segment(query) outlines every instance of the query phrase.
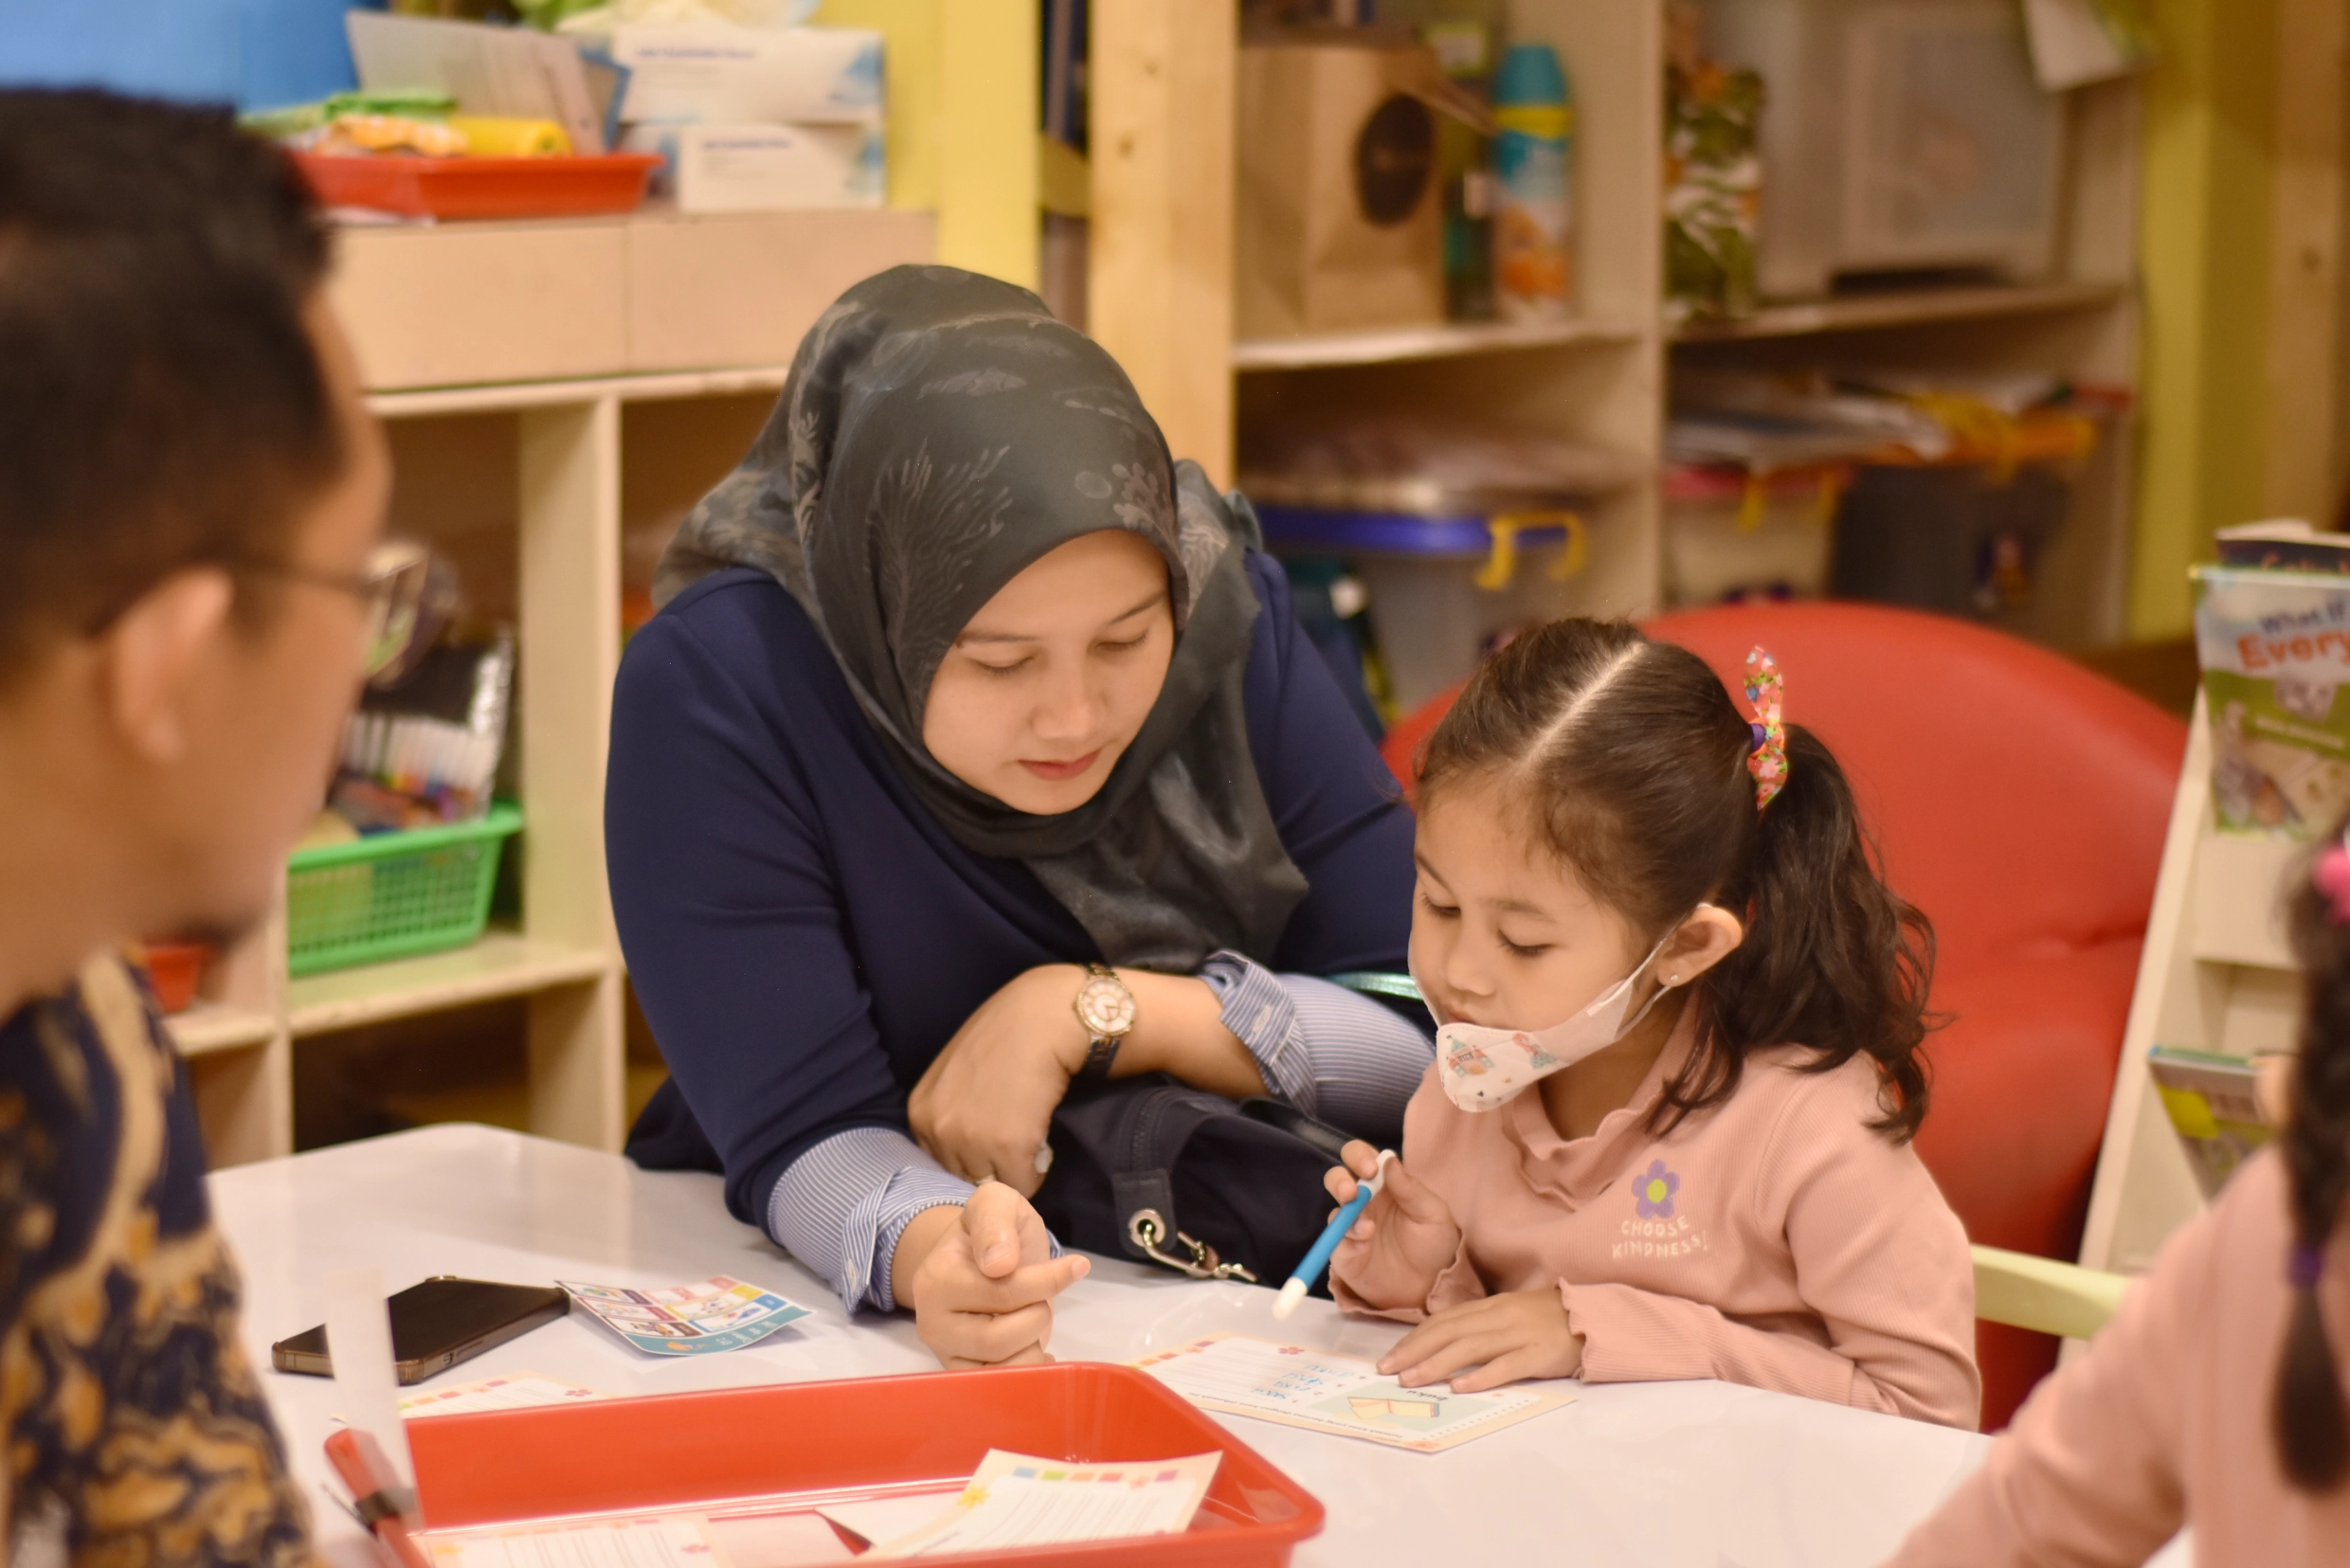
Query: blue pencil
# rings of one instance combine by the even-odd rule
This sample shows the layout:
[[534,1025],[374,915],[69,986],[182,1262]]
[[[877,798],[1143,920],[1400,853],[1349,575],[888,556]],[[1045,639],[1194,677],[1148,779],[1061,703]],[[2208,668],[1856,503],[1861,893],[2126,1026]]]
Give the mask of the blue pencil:
[[1387,1162],[1399,1158],[1393,1150],[1381,1150],[1378,1170],[1373,1177],[1359,1181],[1358,1194],[1337,1211],[1327,1227],[1280,1290],[1272,1312],[1277,1320],[1290,1317],[1326,1270],[1335,1251],[1382,1183]]

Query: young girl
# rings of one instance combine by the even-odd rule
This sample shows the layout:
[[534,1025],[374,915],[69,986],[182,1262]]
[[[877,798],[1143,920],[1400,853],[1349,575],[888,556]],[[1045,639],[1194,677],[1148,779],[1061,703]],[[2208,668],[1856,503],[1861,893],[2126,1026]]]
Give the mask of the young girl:
[[[1579,1377],[1588,1381],[1722,1379],[1966,1428],[1979,1418],[1971,1263],[1963,1232],[1908,1143],[1926,1108],[1923,1013],[1931,931],[1875,874],[1849,784],[1824,745],[1779,720],[1779,675],[1759,648],[1748,661],[1751,723],[1699,658],[1624,625],[1572,619],[1520,637],[1477,674],[1428,744],[1420,770],[1412,965],[1439,1027],[1438,1058],[1406,1110],[1402,1153],[1336,1256],[1331,1280],[1340,1305],[1418,1324],[1380,1364],[1409,1386],[1445,1380],[1464,1394],[1528,1378]],[[1328,1184],[1343,1203],[1381,1162],[1358,1142]]]
[[2273,1568],[2350,1562],[2350,1425],[2339,1350],[2350,1346],[2350,1248],[2344,1248],[2344,1192],[2350,1188],[2350,853],[2339,832],[2293,900],[2294,944],[2307,974],[2306,1003],[2280,1147],[2260,1153],[2235,1173],[2214,1206],[2175,1234],[2088,1351],[2036,1390],[1983,1464],[1910,1537],[1893,1561],[1901,1568],[2016,1563],[2138,1564],[2183,1524],[2192,1525],[2196,1563]]

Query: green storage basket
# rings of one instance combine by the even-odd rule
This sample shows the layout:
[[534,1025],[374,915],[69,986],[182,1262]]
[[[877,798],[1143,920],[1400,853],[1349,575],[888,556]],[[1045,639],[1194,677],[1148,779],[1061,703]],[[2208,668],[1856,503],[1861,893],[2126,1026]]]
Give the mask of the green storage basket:
[[498,802],[479,821],[373,835],[350,843],[298,850],[288,861],[288,953],[290,975],[297,977],[461,946],[479,938],[486,923],[502,846],[522,825],[522,812],[511,802]]

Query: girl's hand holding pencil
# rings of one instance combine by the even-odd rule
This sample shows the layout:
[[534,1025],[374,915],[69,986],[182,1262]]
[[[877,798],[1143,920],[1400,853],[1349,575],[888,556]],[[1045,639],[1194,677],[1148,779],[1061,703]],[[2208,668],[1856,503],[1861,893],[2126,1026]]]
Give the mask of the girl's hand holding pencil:
[[1348,1143],[1340,1153],[1343,1164],[1329,1170],[1325,1188],[1343,1205],[1356,1198],[1360,1182],[1378,1176],[1382,1184],[1341,1243],[1332,1263],[1332,1272],[1369,1306],[1381,1308],[1419,1307],[1424,1304],[1437,1279],[1457,1257],[1462,1234],[1443,1198],[1415,1178],[1398,1157],[1386,1155],[1383,1176],[1381,1153],[1360,1140]]

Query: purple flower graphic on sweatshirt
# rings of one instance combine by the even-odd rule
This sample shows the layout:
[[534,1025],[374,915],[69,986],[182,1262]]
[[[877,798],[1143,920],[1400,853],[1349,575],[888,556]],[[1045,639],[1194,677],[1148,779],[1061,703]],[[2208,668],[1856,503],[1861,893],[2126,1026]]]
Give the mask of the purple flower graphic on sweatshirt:
[[1662,1160],[1656,1160],[1635,1182],[1637,1217],[1644,1219],[1673,1217],[1673,1199],[1680,1185],[1680,1176],[1668,1169]]

